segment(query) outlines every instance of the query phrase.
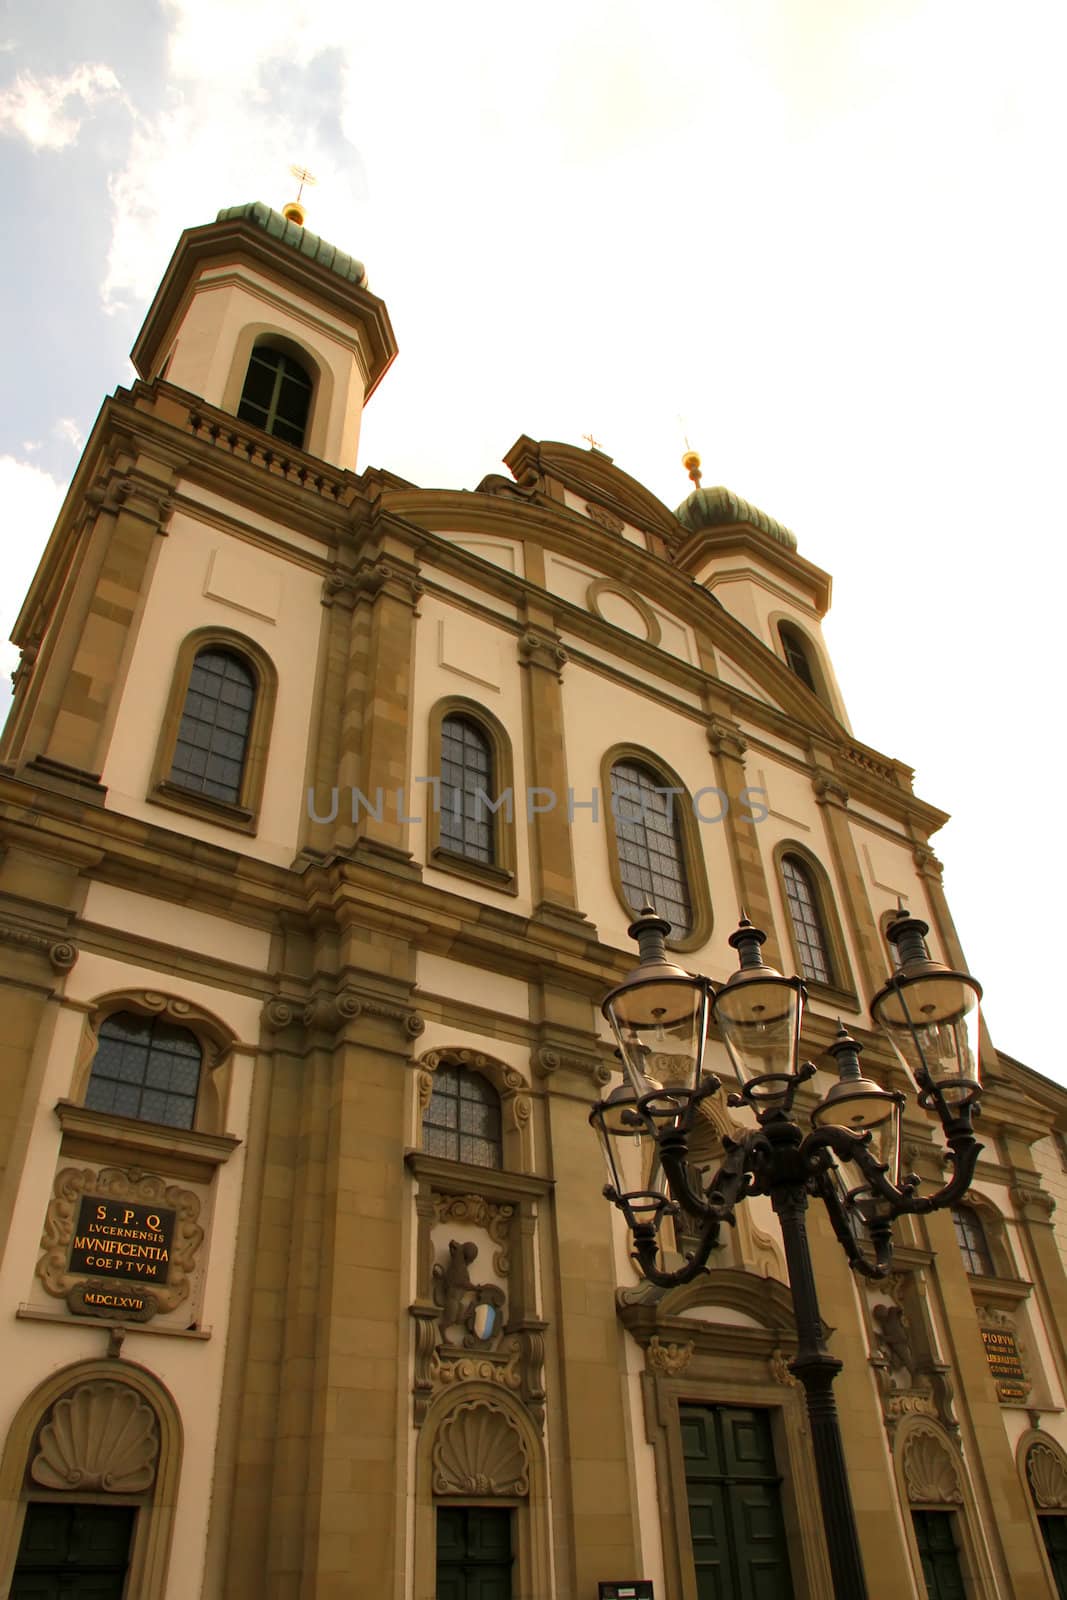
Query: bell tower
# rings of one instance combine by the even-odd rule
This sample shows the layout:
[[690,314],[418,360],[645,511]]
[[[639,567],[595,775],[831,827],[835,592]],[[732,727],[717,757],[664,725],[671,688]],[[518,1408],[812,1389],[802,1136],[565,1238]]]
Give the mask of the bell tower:
[[397,347],[385,304],[369,291],[363,264],[302,226],[303,207],[289,206],[284,214],[256,201],[220,210],[215,222],[183,232],[132,351],[133,364],[142,380],[163,379],[214,407],[274,431],[280,442],[342,468],[355,469],[362,408],[396,355]]

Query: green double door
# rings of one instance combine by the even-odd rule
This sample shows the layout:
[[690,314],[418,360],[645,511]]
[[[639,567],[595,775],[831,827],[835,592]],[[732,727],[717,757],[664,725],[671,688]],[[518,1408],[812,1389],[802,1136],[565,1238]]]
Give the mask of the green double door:
[[929,1600],[967,1600],[955,1532],[955,1517],[951,1511],[912,1511],[913,1524]]
[[768,1411],[748,1408],[684,1405],[679,1409],[698,1600],[794,1600],[781,1508],[780,1478],[775,1459]]
[[8,1600],[123,1600],[136,1507],[32,1501],[27,1507],[22,1536]]
[[457,1507],[439,1506],[437,1512],[437,1577],[436,1600],[512,1600],[512,1550],[511,1533],[512,1513],[508,1508],[471,1506]]
[[1048,1558],[1061,1600],[1067,1600],[1067,1517],[1059,1515],[1046,1515],[1038,1517]]

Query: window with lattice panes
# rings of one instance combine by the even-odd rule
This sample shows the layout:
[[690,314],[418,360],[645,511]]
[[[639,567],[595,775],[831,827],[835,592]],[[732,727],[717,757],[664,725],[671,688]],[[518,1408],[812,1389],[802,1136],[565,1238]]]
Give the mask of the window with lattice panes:
[[423,1147],[428,1154],[471,1165],[498,1169],[502,1167],[502,1131],[500,1098],[494,1086],[480,1073],[468,1071],[461,1066],[444,1063],[435,1070],[430,1100],[423,1117]]
[[121,1011],[110,1014],[99,1027],[97,1046],[84,1103],[91,1109],[183,1129],[193,1128],[202,1061],[202,1049],[195,1033],[162,1018]]
[[805,979],[829,985],[834,981],[828,941],[820,910],[818,895],[813,876],[806,864],[797,855],[785,855],[781,864],[782,877],[802,975]]
[[671,923],[673,938],[684,938],[693,928],[693,914],[677,807],[684,797],[664,792],[669,786],[652,770],[638,762],[620,761],[611,766],[612,813],[614,818],[619,874],[625,895],[635,914],[650,902],[658,913]]
[[958,1244],[968,1273],[978,1276],[995,1276],[995,1271],[985,1229],[976,1210],[970,1206],[958,1206],[951,1210]]
[[237,416],[259,427],[288,444],[303,449],[313,387],[310,375],[294,357],[267,345],[255,348],[250,359]]
[[250,665],[236,653],[213,645],[197,653],[190,675],[168,781],[190,791],[233,804],[239,803],[256,694],[256,677]]
[[492,746],[488,735],[472,718],[449,715],[441,724],[440,797],[440,847],[489,866],[495,864],[494,818],[487,802],[495,800]]

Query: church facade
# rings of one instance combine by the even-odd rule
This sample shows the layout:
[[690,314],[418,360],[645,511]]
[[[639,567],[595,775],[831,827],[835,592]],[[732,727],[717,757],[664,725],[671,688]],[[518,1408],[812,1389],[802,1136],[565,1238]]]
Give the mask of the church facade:
[[[652,898],[680,964],[724,981],[739,907],[767,934],[766,959],[808,984],[803,1043],[825,1090],[838,1017],[863,1045],[869,1074],[896,1081],[867,1009],[891,968],[884,930],[900,901],[929,924],[934,954],[964,967],[931,839],[947,818],[913,793],[910,770],[855,738],[821,633],[831,585],[786,528],[726,490],[696,487],[674,512],[600,452],[522,437],[473,491],[422,489],[383,469],[356,470],[361,410],[398,352],[388,314],[359,264],[287,217],[253,204],[183,233],[133,351],[137,382],[106,399],[14,631],[22,657],[0,756],[0,1581],[14,1595],[81,1594],[143,1600],[597,1600],[601,1591],[685,1600],[765,1595],[821,1600],[831,1593],[780,1235],[768,1201],[748,1200],[705,1277],[664,1293],[641,1281],[604,1185],[588,1110],[618,1079],[600,1000],[635,963],[627,926]],[[858,1281],[816,1207],[810,1222],[823,1317],[832,1331],[845,1450],[872,1600],[1029,1600],[1067,1595],[1067,1243],[1055,1206],[1066,1195],[1067,1094],[986,1041],[980,1166],[965,1206],[898,1222],[893,1275]],[[907,1169],[940,1183],[940,1141],[914,1106],[905,1125]],[[735,1126],[720,1095],[691,1154],[708,1167]],[[724,1046],[712,1037],[707,1064],[729,1079]]]

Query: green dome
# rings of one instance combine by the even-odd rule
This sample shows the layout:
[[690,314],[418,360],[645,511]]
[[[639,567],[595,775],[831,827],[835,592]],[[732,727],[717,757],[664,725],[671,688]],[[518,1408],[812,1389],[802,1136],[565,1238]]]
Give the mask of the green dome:
[[690,532],[739,524],[748,524],[767,534],[790,550],[797,550],[796,536],[781,524],[724,487],[709,488],[697,487],[675,512],[678,521]]
[[223,209],[218,212],[216,221],[245,220],[263,228],[269,235],[285,243],[347,281],[362,287],[367,286],[367,275],[363,264],[315,234],[291,221],[261,202],[251,202]]

